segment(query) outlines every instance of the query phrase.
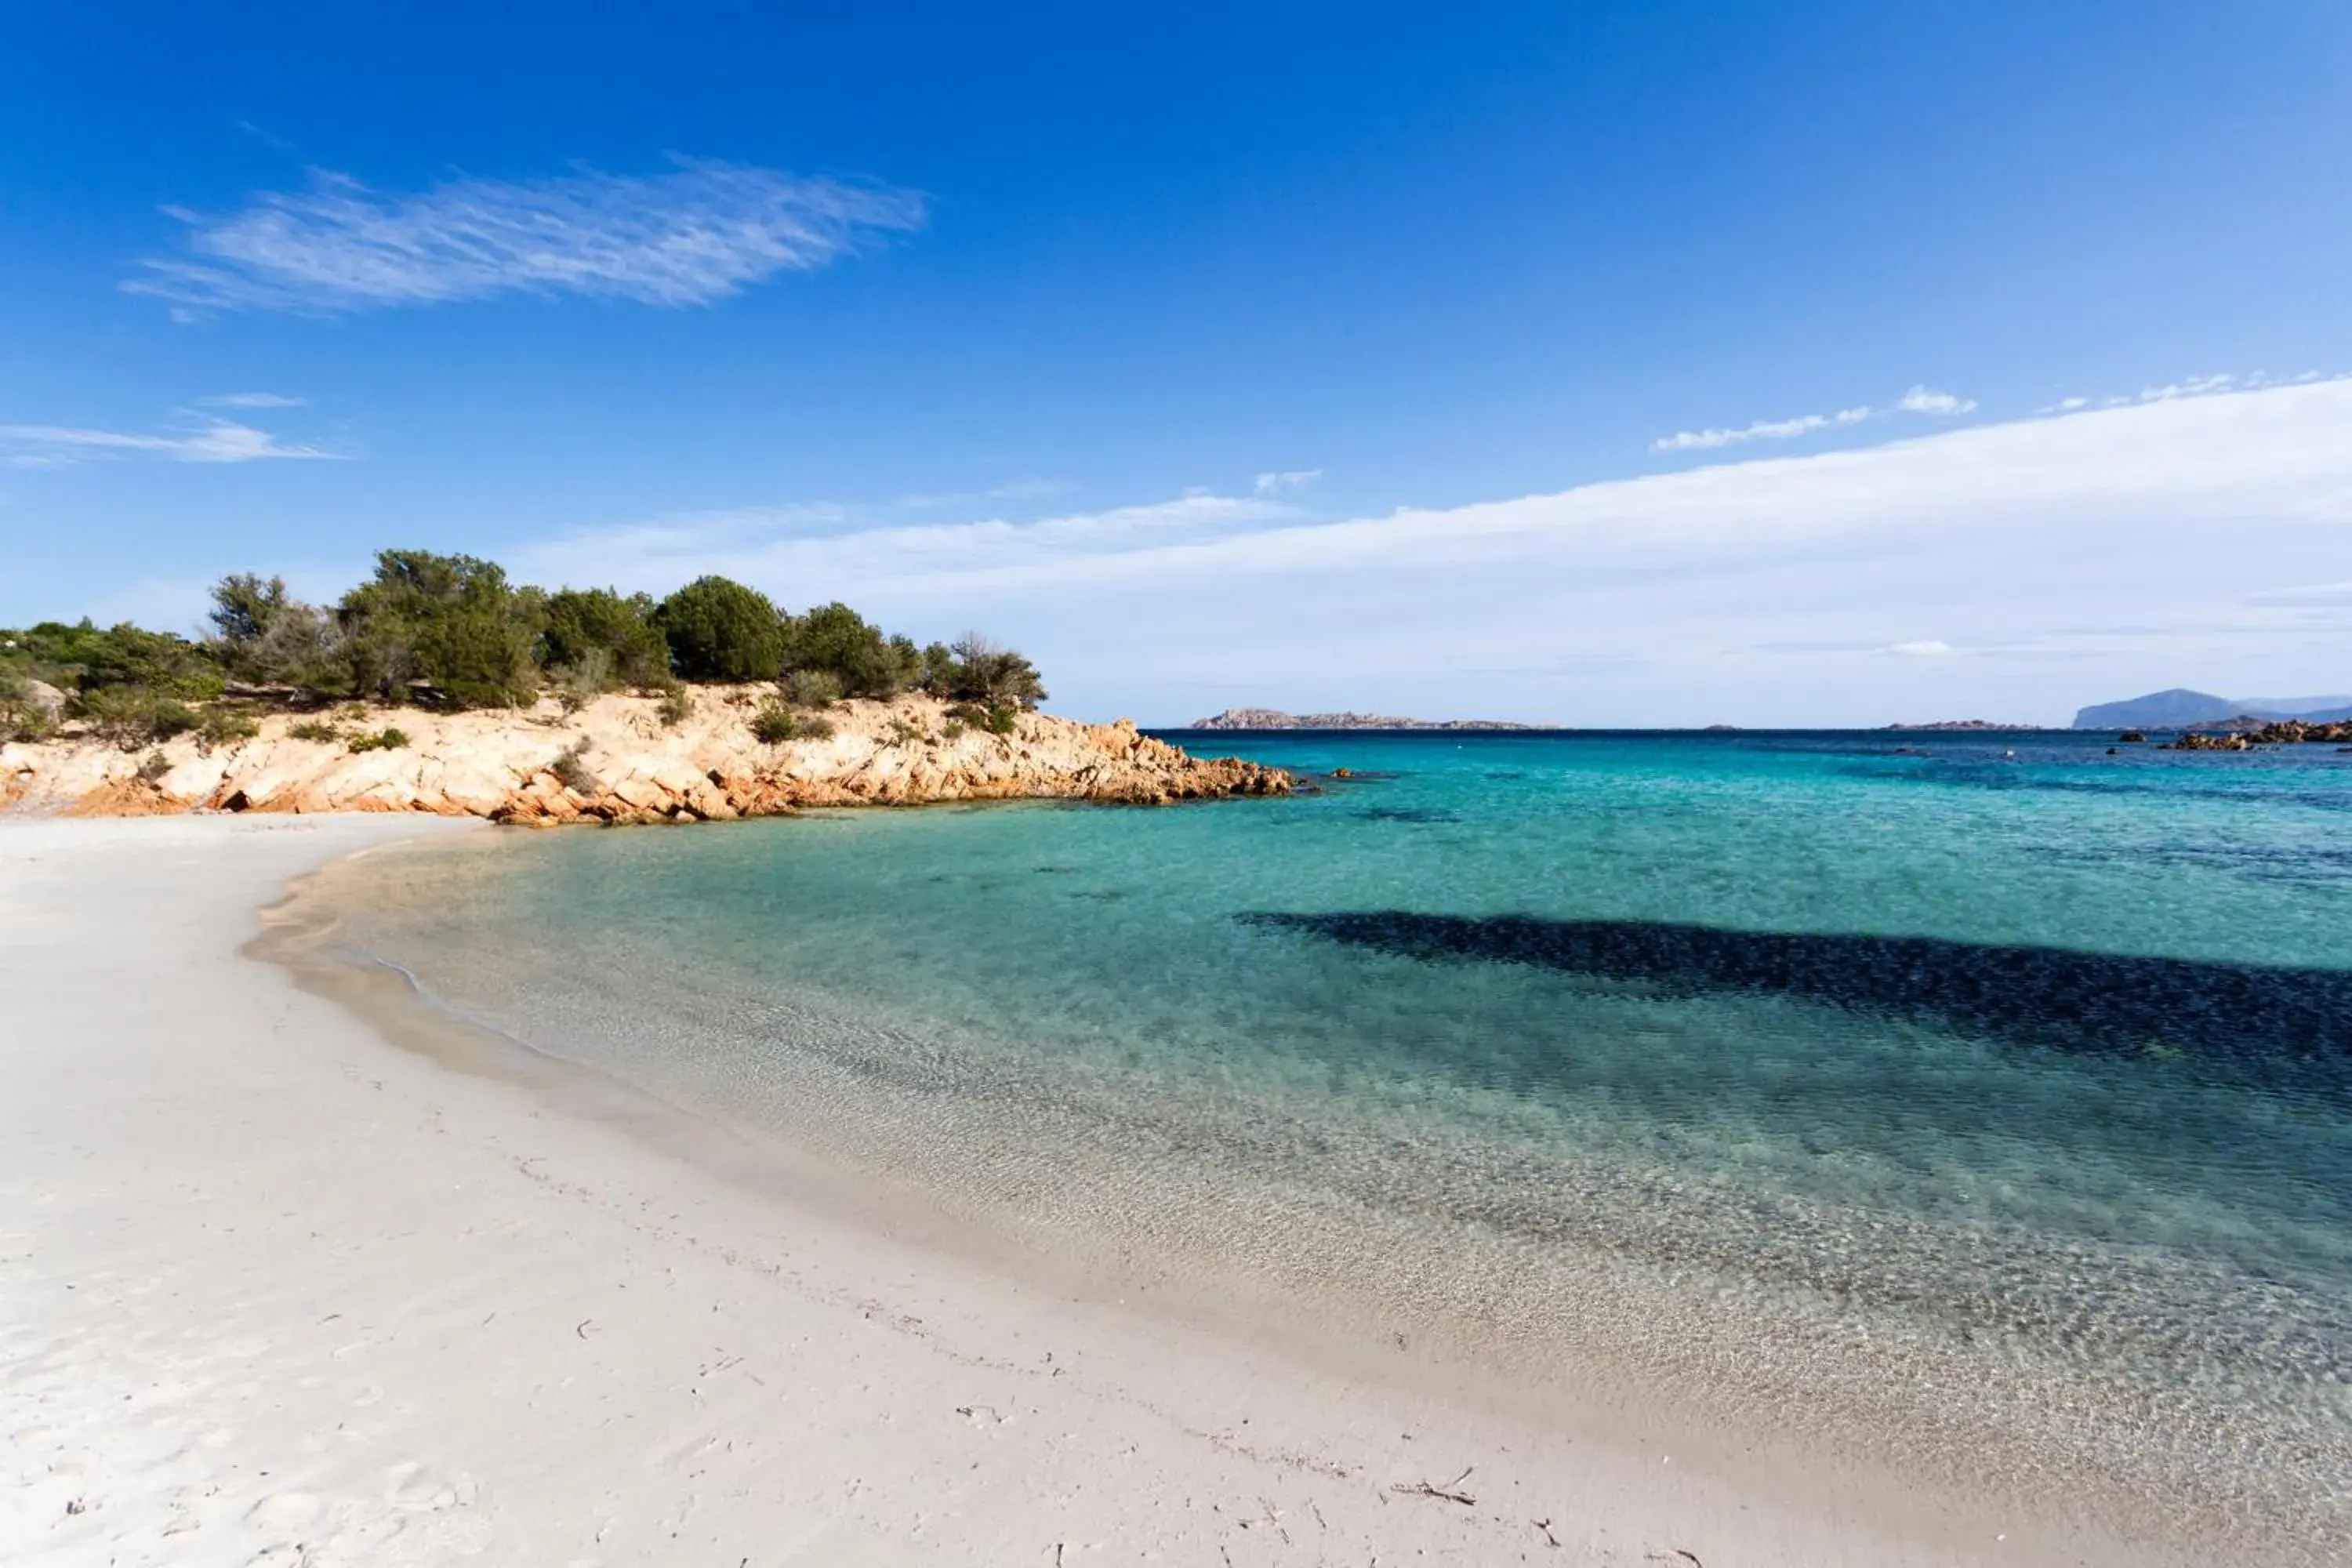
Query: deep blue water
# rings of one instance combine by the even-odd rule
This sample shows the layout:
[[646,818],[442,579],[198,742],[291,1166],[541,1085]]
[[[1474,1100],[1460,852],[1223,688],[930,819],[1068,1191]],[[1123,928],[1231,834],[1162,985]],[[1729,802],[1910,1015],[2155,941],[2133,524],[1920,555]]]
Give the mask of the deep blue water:
[[2246,754],[2172,753],[2067,734],[1424,734],[1174,735],[1299,771],[1315,794],[1156,811],[1030,805],[835,814],[715,829],[541,835],[383,862],[353,912],[355,943],[408,964],[438,996],[540,1045],[929,1191],[979,1227],[1276,1301],[1326,1289],[1371,1316],[1698,1385],[1726,1355],[1747,1356],[1759,1410],[1818,1396],[1820,1424],[1964,1426],[2015,1438],[2023,1465],[2083,1462],[2168,1496],[2189,1485],[2342,1521],[2352,1460],[2352,757],[2315,747]]

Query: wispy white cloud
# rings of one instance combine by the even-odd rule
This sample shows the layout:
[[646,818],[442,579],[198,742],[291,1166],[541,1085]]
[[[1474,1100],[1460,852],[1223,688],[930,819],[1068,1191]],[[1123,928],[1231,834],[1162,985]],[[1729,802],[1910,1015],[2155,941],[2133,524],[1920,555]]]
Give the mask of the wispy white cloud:
[[2070,395],[2035,409],[2037,416],[2063,416],[2093,408],[2116,409],[2138,404],[2159,403],[2263,390],[2267,388],[2302,386],[2324,381],[2347,379],[2313,369],[2294,374],[2275,376],[2258,371],[2248,374],[2220,374],[2186,377],[2173,382],[2142,387],[2137,395],[2116,394],[2100,396]]
[[1956,416],[1974,411],[1978,406],[1977,402],[1920,384],[1912,387],[1895,405],[1898,411],[1942,416]]
[[2142,403],[2206,395],[2235,390],[2251,390],[2267,384],[2267,379],[2259,374],[2242,379],[2235,375],[2226,374],[2186,378],[2179,382],[2143,388],[2138,396]]
[[302,397],[266,392],[240,392],[216,395],[197,399],[199,405],[226,407],[248,410],[288,409],[308,406],[308,400]]
[[633,177],[589,171],[535,180],[456,179],[418,193],[382,194],[344,174],[320,172],[302,192],[262,194],[242,211],[220,216],[172,208],[193,258],[149,258],[121,289],[170,300],[184,313],[247,309],[325,313],[482,299],[510,293],[621,298],[668,308],[709,304],[782,271],[816,269],[884,236],[916,231],[925,223],[925,200],[916,193],[719,163],[680,160],[670,172]]
[[1895,643],[1887,647],[1885,651],[1894,656],[1916,658],[1933,658],[1951,655],[1955,650],[1950,644],[1939,639],[1926,639]]
[[2255,594],[2250,602],[2263,605],[2322,606],[2338,605],[2352,606],[2352,582],[2332,582],[2301,585]]
[[1261,496],[1277,495],[1297,490],[1311,485],[1322,478],[1323,470],[1319,468],[1309,469],[1264,472],[1255,476],[1253,489]]
[[248,119],[240,118],[232,122],[236,129],[282,153],[299,153],[300,150],[295,143],[272,132]]
[[1842,409],[1829,414],[1811,414],[1786,418],[1757,421],[1744,426],[1684,431],[1653,440],[1650,450],[1660,453],[1712,450],[1759,441],[1789,439],[1830,430],[1859,426],[1897,412],[1947,417],[1975,411],[1978,403],[1923,385],[1915,385],[1891,406],[1884,409],[1866,405]]
[[136,454],[155,455],[184,462],[225,464],[281,459],[338,459],[349,455],[289,442],[273,434],[233,420],[215,417],[161,433],[123,432],[92,428],[37,425],[0,425],[0,460],[12,467],[31,468],[64,467],[100,458]]
[[899,510],[925,510],[989,502],[1041,500],[1067,492],[1076,487],[1070,480],[1044,478],[1031,478],[1014,480],[972,491],[911,494],[900,497],[892,505]]
[[963,522],[861,526],[861,510],[831,503],[670,515],[640,523],[589,530],[529,549],[519,558],[528,569],[567,581],[613,581],[636,584],[671,584],[710,571],[738,576],[793,595],[803,584],[937,581],[1219,537],[1244,527],[1296,519],[1296,508],[1263,498],[1196,493],[1163,501],[1019,522],[992,518]]
[[1786,439],[1840,426],[1856,425],[1872,418],[1874,411],[1867,405],[1838,411],[1831,415],[1808,415],[1776,420],[1760,420],[1740,427],[1685,431],[1652,441],[1652,450],[1658,452],[1715,449],[1760,440]]

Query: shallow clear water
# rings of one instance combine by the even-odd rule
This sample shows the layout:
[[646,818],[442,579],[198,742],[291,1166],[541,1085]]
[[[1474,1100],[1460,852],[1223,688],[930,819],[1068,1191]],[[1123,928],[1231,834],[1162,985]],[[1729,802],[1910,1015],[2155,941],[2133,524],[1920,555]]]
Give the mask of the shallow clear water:
[[2315,747],[2247,756],[2167,753],[2065,736],[1474,735],[1184,737],[1320,776],[1323,794],[1154,812],[1034,805],[835,814],[715,829],[510,836],[458,851],[380,858],[338,892],[354,949],[397,961],[449,1005],[675,1098],[907,1183],[974,1225],[1166,1282],[1270,1305],[1324,1297],[1364,1322],[1674,1390],[1758,1422],[2019,1482],[2079,1469],[2165,1502],[2338,1531],[2352,1510],[2352,758]]

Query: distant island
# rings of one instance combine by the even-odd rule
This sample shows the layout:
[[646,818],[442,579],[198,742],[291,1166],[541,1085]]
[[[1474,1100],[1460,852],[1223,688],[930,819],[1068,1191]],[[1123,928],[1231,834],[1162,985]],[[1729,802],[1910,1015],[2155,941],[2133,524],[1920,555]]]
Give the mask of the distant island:
[[1530,724],[1488,720],[1428,720],[1349,711],[1295,714],[1265,708],[1240,707],[1227,709],[1218,715],[1195,721],[1186,728],[1198,731],[1329,730],[1523,731],[1540,728]]
[[2025,731],[2041,730],[2045,727],[2028,723],[1997,721],[1981,719],[1939,721],[1921,723],[1890,723],[1884,728],[1891,731]]
[[2339,695],[2296,698],[2227,698],[2186,689],[2172,689],[2128,700],[2084,707],[2075,716],[2073,727],[2079,730],[2172,730],[2234,724],[2247,730],[2289,720],[2308,723],[2331,723],[2352,720],[2352,696]]

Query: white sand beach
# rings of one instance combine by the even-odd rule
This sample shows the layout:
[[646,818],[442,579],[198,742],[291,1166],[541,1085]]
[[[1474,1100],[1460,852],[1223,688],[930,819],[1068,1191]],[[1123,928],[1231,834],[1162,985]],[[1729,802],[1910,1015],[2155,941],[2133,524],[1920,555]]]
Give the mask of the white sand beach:
[[1474,1563],[1904,1564],[2106,1561],[2092,1546],[1822,1480],[1801,1492],[1655,1444],[1538,1428],[1426,1392],[1362,1381],[1213,1332],[1000,1274],[799,1208],[540,1092],[404,1049],[242,948],[288,879],[338,856],[457,825],[413,817],[180,818],[0,822],[0,1552],[9,1564],[708,1563]]

